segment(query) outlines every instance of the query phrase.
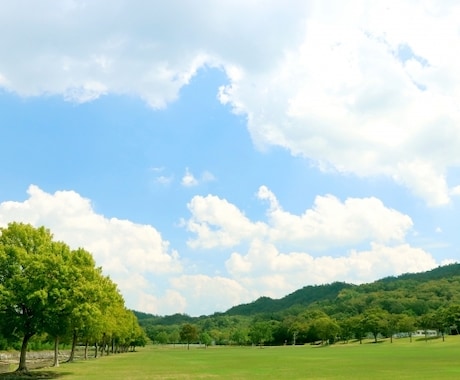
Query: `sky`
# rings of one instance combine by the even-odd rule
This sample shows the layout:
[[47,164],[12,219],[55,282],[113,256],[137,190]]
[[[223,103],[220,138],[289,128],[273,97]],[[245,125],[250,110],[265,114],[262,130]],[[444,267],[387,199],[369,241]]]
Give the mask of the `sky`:
[[158,315],[185,313],[193,316],[208,315],[265,296],[280,298],[304,286],[342,281],[356,284],[367,283],[388,276],[427,270],[460,260],[460,60],[460,5],[457,1],[211,0],[172,0],[167,2],[132,0],[7,0],[0,2],[0,227],[16,221],[49,228],[56,240],[62,240],[74,248],[83,247],[93,254],[98,266],[117,283],[128,308]]

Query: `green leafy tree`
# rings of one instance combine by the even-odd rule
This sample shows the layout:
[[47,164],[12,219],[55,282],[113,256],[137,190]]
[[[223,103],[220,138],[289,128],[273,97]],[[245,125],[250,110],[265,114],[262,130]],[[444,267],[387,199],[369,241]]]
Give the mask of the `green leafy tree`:
[[374,342],[377,343],[377,338],[379,334],[383,334],[387,331],[388,327],[388,313],[382,309],[377,308],[373,308],[368,310],[364,313],[364,327],[367,332],[371,332],[374,338]]
[[205,345],[205,347],[206,347],[212,344],[212,337],[206,332],[202,332],[200,335],[199,339],[201,343]]
[[183,325],[182,326],[180,332],[180,337],[183,342],[187,343],[187,349],[189,349],[190,343],[196,342],[198,339],[198,331],[196,326],[192,324],[188,323],[187,323]]
[[453,331],[458,335],[459,334],[460,324],[460,305],[455,303],[450,305],[444,309],[443,316],[444,317],[440,316],[440,319],[443,320],[443,325]]
[[412,335],[413,333],[416,329],[416,318],[410,315],[404,314],[403,314],[398,321],[398,325],[397,325],[399,332],[407,333],[410,339],[410,342],[412,342]]
[[436,325],[434,312],[428,312],[430,313],[426,313],[419,317],[418,321],[418,325],[424,330],[425,334],[425,341],[428,341],[428,330],[434,328],[435,324]]
[[71,316],[75,300],[73,296],[73,292],[75,284],[72,272],[74,269],[70,262],[71,253],[70,249],[65,243],[59,242],[51,242],[50,251],[43,259],[46,266],[49,270],[45,286],[47,291],[47,306],[44,312],[46,320],[45,326],[45,330],[54,340],[54,366],[59,366],[59,353],[58,351],[60,338],[68,334],[70,327]]
[[97,333],[101,328],[101,322],[102,314],[100,308],[100,301],[103,296],[101,289],[99,285],[102,277],[101,268],[96,268],[94,259],[90,253],[80,247],[79,249],[72,251],[70,259],[72,270],[71,274],[72,280],[72,287],[73,305],[70,317],[70,325],[69,332],[71,335],[72,346],[68,361],[71,362],[74,360],[75,349],[79,338],[85,345],[85,349],[84,358],[87,359],[88,345],[88,340],[94,340]]
[[60,270],[60,266],[54,267],[55,253],[52,249],[52,235],[45,227],[35,228],[30,225],[19,223],[10,223],[7,228],[0,228],[0,321],[3,332],[19,334],[22,340],[18,372],[27,372],[26,357],[28,342],[34,335],[45,332],[49,321],[49,315],[48,311],[50,306],[49,291],[49,274]]
[[155,338],[155,342],[159,343],[160,344],[167,344],[169,340],[169,337],[166,331],[162,331],[158,333]]
[[348,318],[348,323],[353,334],[356,339],[362,344],[362,340],[365,336],[367,331],[366,330],[365,319],[364,315],[360,314]]
[[173,346],[180,341],[180,330],[176,328],[169,333],[169,342],[174,344],[173,345]]
[[273,336],[273,331],[272,326],[269,321],[258,321],[251,324],[249,335],[251,339],[254,344],[259,344],[261,348],[263,344],[272,340]]
[[246,328],[242,327],[240,328],[236,328],[231,332],[230,337],[231,341],[238,345],[245,345],[248,341],[248,332]]
[[336,337],[340,331],[340,326],[334,320],[327,316],[321,317],[312,322],[312,327],[315,331],[315,332],[321,340],[321,345],[325,342],[334,341]]

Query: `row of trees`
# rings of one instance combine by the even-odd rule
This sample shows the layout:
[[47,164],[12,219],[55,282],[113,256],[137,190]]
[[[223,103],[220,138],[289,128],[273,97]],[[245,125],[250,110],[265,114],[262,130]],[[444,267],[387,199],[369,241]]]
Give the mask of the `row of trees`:
[[336,283],[304,287],[280,299],[262,297],[252,303],[236,306],[223,313],[218,313],[208,316],[192,317],[181,314],[161,317],[136,312],[140,322],[151,339],[161,343],[177,343],[181,326],[187,323],[196,325],[199,331],[199,341],[203,333],[208,334],[216,344],[245,344],[262,342],[273,344],[316,342],[338,339],[348,340],[352,338],[361,339],[369,334],[375,338],[379,335],[391,337],[399,332],[409,334],[415,330],[435,329],[443,336],[447,333],[457,333],[460,320],[460,264],[450,264],[422,273],[405,274],[397,277],[388,277],[369,284],[356,285],[337,282]]
[[[421,330],[436,329],[444,340],[444,334],[458,334],[458,327],[460,323],[460,305],[456,304],[451,305],[421,316],[416,316],[404,313],[398,314],[390,313],[384,309],[373,307],[355,315],[338,315],[334,317],[317,308],[307,308],[302,312],[283,316],[277,315],[259,315],[255,317],[235,316],[212,316],[204,318],[197,318],[194,324],[189,322],[179,325],[150,325],[145,327],[147,334],[152,341],[162,344],[179,342],[188,343],[193,342],[242,345],[251,344],[279,344],[332,343],[338,340],[347,341],[351,339],[360,340],[371,335],[376,343],[379,336],[389,337],[392,341],[394,335],[401,334],[411,337],[415,330]],[[182,333],[185,325],[188,331],[194,331],[193,336]]]
[[43,227],[37,228],[27,224],[11,223],[8,227],[0,229],[0,333],[3,339],[10,343],[21,340],[21,348],[19,364],[17,371],[27,372],[26,354],[29,341],[33,336],[45,336],[54,340],[55,354],[54,364],[58,365],[58,347],[61,340],[71,341],[72,347],[69,361],[73,360],[77,343],[85,344],[85,359],[90,345],[95,345],[95,356],[100,352],[123,352],[134,346],[145,344],[146,337],[133,312],[126,308],[122,297],[116,286],[110,278],[102,274],[101,268],[95,266],[95,262],[91,254],[82,248],[71,250],[66,243],[54,240],[51,232]]

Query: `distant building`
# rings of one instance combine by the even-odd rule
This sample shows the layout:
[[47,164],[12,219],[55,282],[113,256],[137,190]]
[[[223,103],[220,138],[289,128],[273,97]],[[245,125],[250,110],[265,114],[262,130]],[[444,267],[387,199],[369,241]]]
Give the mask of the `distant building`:
[[434,337],[438,336],[438,334],[437,330],[416,330],[410,334],[407,332],[400,332],[393,335],[394,338],[405,338],[410,336],[415,337]]
[[414,337],[426,337],[424,336],[431,337],[436,337],[438,334],[437,330],[433,330],[427,329],[429,330],[417,330],[411,335]]

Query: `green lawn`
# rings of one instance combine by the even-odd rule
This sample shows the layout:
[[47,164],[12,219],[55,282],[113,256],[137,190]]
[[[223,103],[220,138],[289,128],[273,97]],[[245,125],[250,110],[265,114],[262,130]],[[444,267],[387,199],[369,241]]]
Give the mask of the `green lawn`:
[[365,343],[361,345],[355,343],[334,345],[326,347],[314,346],[296,346],[255,348],[251,347],[212,347],[207,349],[191,347],[189,351],[181,347],[156,347],[150,346],[133,353],[112,356],[69,364],[63,364],[58,368],[47,369],[48,378],[58,378],[63,380],[92,379],[128,380],[157,379],[279,379],[373,379],[460,379],[460,337],[448,337],[444,343],[440,339],[428,341],[415,341],[411,343],[406,339],[395,340],[392,344],[388,341],[379,344]]

